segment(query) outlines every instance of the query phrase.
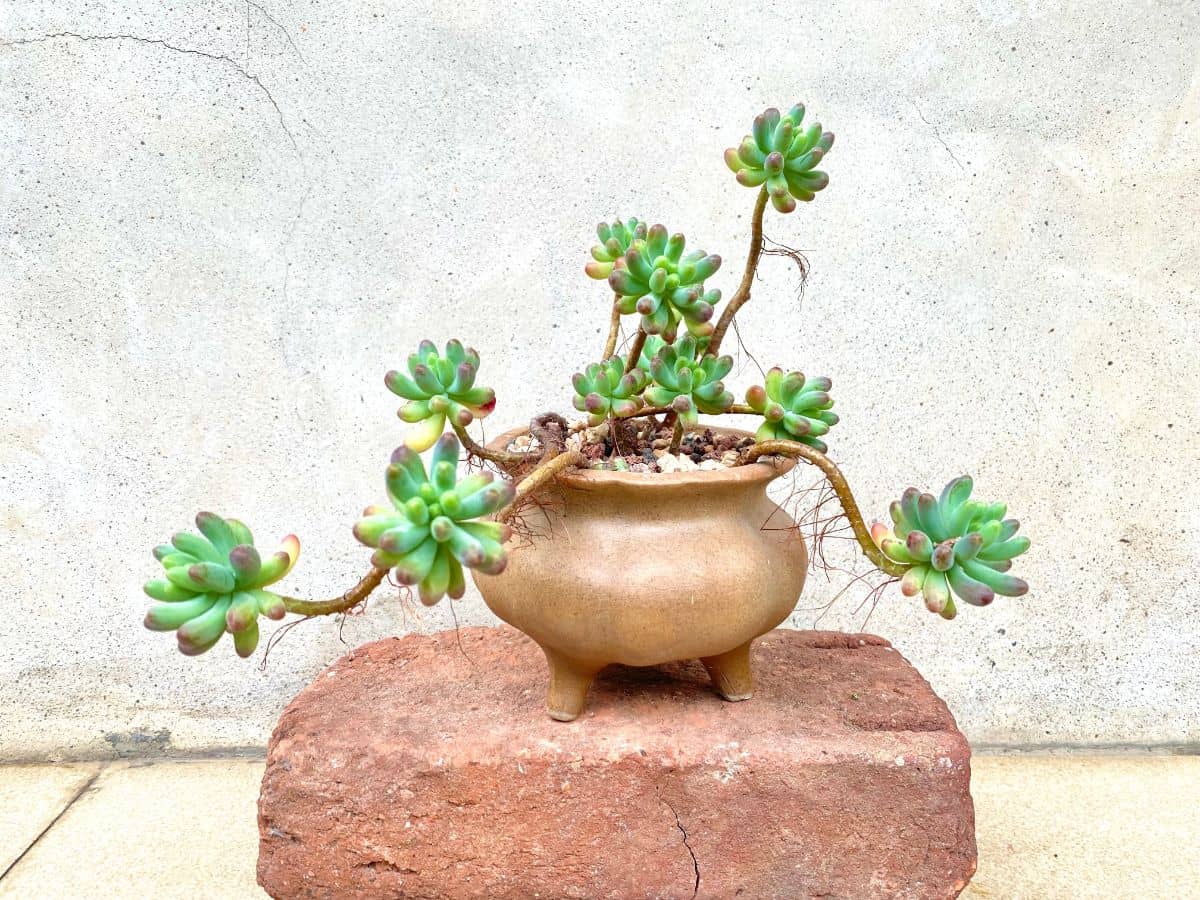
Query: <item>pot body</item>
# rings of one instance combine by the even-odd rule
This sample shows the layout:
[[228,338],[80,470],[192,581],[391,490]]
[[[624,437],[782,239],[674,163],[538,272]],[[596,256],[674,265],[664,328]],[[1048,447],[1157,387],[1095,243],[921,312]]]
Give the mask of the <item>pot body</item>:
[[[791,517],[766,496],[767,485],[792,467],[793,461],[763,462],[716,471],[652,474],[586,470],[563,475],[541,498],[542,506],[529,506],[520,513],[521,525],[510,542],[508,567],[499,576],[472,573],[485,602],[496,615],[524,632],[545,649],[553,672],[559,662],[586,678],[610,662],[641,666],[698,658],[719,669],[721,657],[739,650],[783,621],[794,608],[803,586],[808,563],[806,548]],[[730,700],[750,696],[748,682],[722,691]],[[501,446],[511,440],[511,433],[495,440]]]

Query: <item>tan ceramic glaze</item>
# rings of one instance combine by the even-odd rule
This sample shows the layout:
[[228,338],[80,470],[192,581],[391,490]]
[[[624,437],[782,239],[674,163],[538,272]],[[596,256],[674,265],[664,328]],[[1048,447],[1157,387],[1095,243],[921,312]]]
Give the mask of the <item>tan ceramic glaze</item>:
[[[524,528],[534,534],[512,538],[507,569],[497,577],[472,572],[486,603],[497,616],[524,632],[543,648],[551,670],[547,707],[551,717],[568,722],[579,715],[595,673],[610,663],[644,666],[697,658],[704,663],[718,692],[728,700],[748,700],[753,690],[748,656],[751,641],[783,622],[798,601],[808,564],[807,552],[790,516],[766,496],[767,484],[792,468],[793,461],[763,462],[721,470],[659,474],[585,470],[562,475],[546,497],[542,510],[532,506],[522,512]],[[524,429],[501,435],[491,446],[503,447]],[[712,429],[741,435],[733,429]]]

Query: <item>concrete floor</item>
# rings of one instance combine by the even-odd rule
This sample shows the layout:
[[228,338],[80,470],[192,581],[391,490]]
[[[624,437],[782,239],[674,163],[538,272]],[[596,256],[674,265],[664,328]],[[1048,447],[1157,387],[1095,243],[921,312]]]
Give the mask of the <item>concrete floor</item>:
[[[215,760],[190,762],[124,763],[0,767],[0,899],[156,897],[221,898],[264,897],[253,878],[257,848],[255,804],[263,763],[258,760]],[[964,898],[1200,898],[1200,757],[976,756],[972,791],[976,801],[979,869]]]

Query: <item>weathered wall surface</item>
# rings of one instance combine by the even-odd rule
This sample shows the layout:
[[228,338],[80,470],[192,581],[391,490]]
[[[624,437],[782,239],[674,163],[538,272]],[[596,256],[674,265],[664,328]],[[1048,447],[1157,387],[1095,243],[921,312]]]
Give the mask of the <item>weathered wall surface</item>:
[[[306,556],[287,584],[298,592],[337,593],[367,562],[347,528],[362,505],[382,499],[382,469],[402,430],[381,379],[424,337],[461,336],[478,348],[501,403],[490,430],[569,403],[569,374],[600,351],[608,298],[581,270],[598,218],[634,214],[669,224],[728,261],[714,283],[728,290],[739,272],[753,194],[735,183],[720,159],[764,106],[804,100],[837,135],[829,190],[793,217],[768,217],[767,234],[804,249],[814,270],[802,303],[787,261],[770,259],[740,328],[759,360],[832,375],[842,421],[831,442],[866,508],[881,513],[904,485],[936,486],[967,470],[984,496],[1008,499],[1036,544],[1021,568],[1034,592],[945,623],[890,590],[866,626],[890,637],[935,684],[974,741],[1007,744],[1191,743],[1200,738],[1195,593],[1200,522],[1200,262],[1200,7],[1188,2],[1054,2],[743,4],[678,3],[656,10],[586,4],[321,2],[271,0],[179,4],[56,2],[0,3],[0,585],[0,758],[21,758],[261,745],[284,702],[345,647],[332,620],[294,628],[262,672],[224,647],[195,661],[140,626],[151,548],[204,507],[248,519],[263,541],[297,530]],[[417,613],[384,596],[340,634],[349,645],[398,631],[451,627],[449,605]],[[861,628],[863,588],[852,586],[823,618],[818,612],[850,579],[815,576],[792,624]],[[474,593],[457,606],[458,622],[493,622]],[[745,357],[733,384],[742,391],[757,373]]]

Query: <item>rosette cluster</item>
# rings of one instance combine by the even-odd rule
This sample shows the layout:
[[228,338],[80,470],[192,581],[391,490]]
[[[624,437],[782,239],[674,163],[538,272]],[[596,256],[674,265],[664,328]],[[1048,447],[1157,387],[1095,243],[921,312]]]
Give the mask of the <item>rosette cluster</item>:
[[687,426],[698,423],[698,413],[717,414],[729,410],[735,398],[725,388],[721,379],[732,369],[733,359],[727,355],[717,357],[710,354],[697,359],[696,339],[690,335],[683,335],[676,343],[663,345],[650,363],[650,372],[654,382],[643,393],[646,402],[656,407],[669,407],[677,412],[679,421]]
[[407,362],[408,375],[393,369],[386,374],[385,383],[389,390],[408,401],[397,412],[402,421],[418,426],[405,435],[406,444],[417,452],[423,452],[431,447],[445,429],[447,418],[459,426],[466,426],[476,417],[486,417],[495,407],[496,401],[493,389],[474,385],[481,359],[475,350],[465,347],[457,340],[451,340],[446,344],[444,357],[438,353],[436,345],[425,339]]
[[420,457],[410,446],[401,446],[393,454],[386,472],[387,492],[393,508],[369,506],[353,528],[356,539],[376,550],[371,559],[374,566],[393,569],[394,578],[403,584],[417,585],[421,602],[432,606],[445,595],[458,599],[465,591],[464,565],[492,575],[502,572],[507,562],[503,545],[508,536],[508,527],[492,521],[471,521],[496,512],[513,500],[514,488],[510,481],[496,480],[491,472],[472,474],[458,481],[459,440],[448,432],[434,444],[427,473]]
[[814,168],[832,147],[834,134],[824,131],[818,122],[803,129],[802,124],[805,113],[804,104],[797,104],[783,115],[775,108],[768,109],[754,119],[751,135],[747,135],[739,146],[725,151],[725,161],[742,185],[750,187],[765,185],[773,206],[781,213],[789,213],[795,209],[797,200],[810,201],[829,183],[828,174]]
[[645,239],[647,235],[647,225],[636,218],[631,218],[623,223],[619,220],[609,223],[600,223],[597,227],[597,234],[601,243],[592,247],[591,254],[593,258],[585,267],[586,274],[593,279],[602,280],[608,279],[614,268],[618,265],[635,241]]
[[927,608],[951,620],[957,612],[952,593],[964,602],[983,607],[993,602],[995,595],[1022,596],[1028,592],[1027,582],[1007,574],[1014,558],[1029,549],[1029,539],[1015,534],[1020,526],[1016,519],[1006,519],[1007,506],[1002,503],[987,503],[969,499],[974,484],[969,476],[961,476],[948,483],[938,498],[910,487],[889,507],[893,528],[877,523],[872,527],[872,536],[880,550],[892,561],[911,566],[900,580],[901,591],[907,596],[922,594]]
[[792,440],[806,444],[822,452],[827,452],[828,446],[819,438],[840,420],[831,410],[834,402],[829,393],[832,383],[828,377],[807,378],[800,372],[785,373],[776,366],[767,372],[764,385],[754,385],[746,392],[746,402],[765,419],[755,434],[759,441],[775,439]]
[[283,548],[264,560],[255,547],[250,529],[237,519],[225,519],[211,512],[200,512],[195,519],[200,535],[182,531],[173,536],[170,543],[155,547],[154,554],[164,568],[166,578],[145,582],[144,593],[158,601],[147,613],[144,626],[155,631],[176,631],[179,650],[188,656],[200,655],[213,647],[227,631],[231,633],[236,651],[242,658],[253,654],[259,640],[258,616],[280,619],[287,613],[282,597],[263,589],[286,576],[299,557],[299,540],[292,534],[283,539]]
[[698,251],[685,252],[685,237],[681,233],[670,236],[663,225],[655,225],[649,228],[644,239],[635,239],[623,257],[617,262],[607,280],[618,297],[617,306],[622,314],[641,313],[641,328],[649,334],[661,334],[673,340],[681,319],[691,334],[699,336],[712,334],[713,307],[721,299],[719,290],[704,291],[703,282],[718,270],[721,264],[721,257]]
[[590,364],[582,373],[576,373],[572,379],[574,390],[573,405],[577,410],[587,413],[589,425],[595,426],[613,416],[623,417],[634,414],[643,404],[641,393],[647,382],[646,373],[636,366],[628,373],[624,373],[624,360],[619,357],[612,357],[603,362]]

